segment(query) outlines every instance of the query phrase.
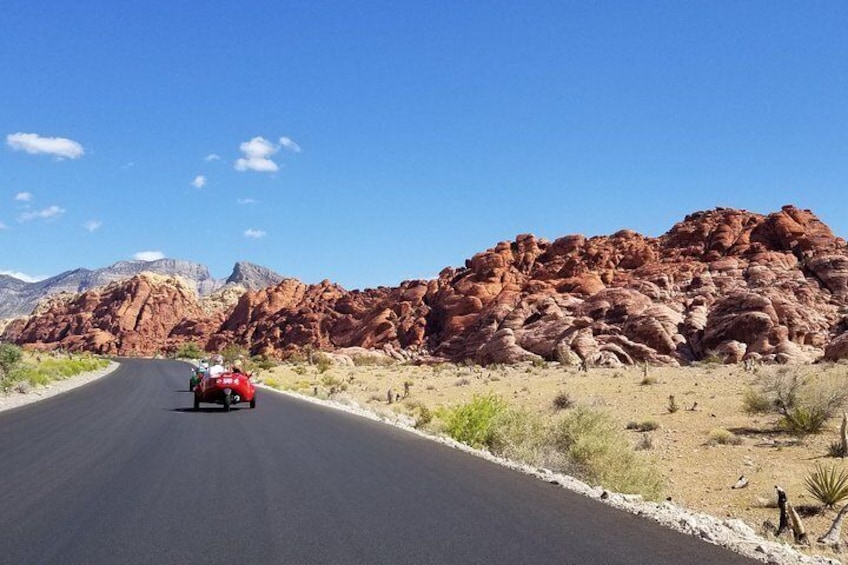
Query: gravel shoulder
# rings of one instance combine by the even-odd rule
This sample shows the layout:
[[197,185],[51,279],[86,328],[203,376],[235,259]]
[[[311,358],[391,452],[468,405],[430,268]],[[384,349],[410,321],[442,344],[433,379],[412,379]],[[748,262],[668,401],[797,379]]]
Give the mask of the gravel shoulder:
[[79,374],[65,379],[53,381],[50,385],[33,389],[26,393],[21,393],[13,391],[4,394],[0,392],[0,412],[16,408],[40,401],[77,388],[95,381],[115,371],[121,365],[113,360],[106,368],[94,371]]

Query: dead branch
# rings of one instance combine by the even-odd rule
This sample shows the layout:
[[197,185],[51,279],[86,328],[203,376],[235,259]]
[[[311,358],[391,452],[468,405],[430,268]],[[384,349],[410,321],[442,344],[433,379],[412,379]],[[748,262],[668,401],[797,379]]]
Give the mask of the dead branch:
[[809,545],[809,539],[808,541],[806,530],[796,510],[792,507],[791,503],[786,502],[787,511],[789,515],[794,538],[796,544]]
[[848,503],[838,513],[827,533],[823,536],[817,539],[818,542],[832,548],[837,551],[839,551],[841,547],[841,534],[842,524],[846,515],[848,512]]
[[778,505],[780,512],[779,525],[776,534],[779,537],[789,529],[789,523],[787,511],[787,496],[784,490],[780,486],[775,486],[778,497]]

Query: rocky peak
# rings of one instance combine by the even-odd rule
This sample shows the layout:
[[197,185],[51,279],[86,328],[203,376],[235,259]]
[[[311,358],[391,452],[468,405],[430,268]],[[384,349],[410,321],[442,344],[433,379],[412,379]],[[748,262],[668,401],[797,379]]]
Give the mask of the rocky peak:
[[283,277],[270,269],[248,262],[237,262],[234,267],[230,276],[226,279],[225,283],[238,285],[246,288],[250,290],[257,290],[278,284],[283,280]]

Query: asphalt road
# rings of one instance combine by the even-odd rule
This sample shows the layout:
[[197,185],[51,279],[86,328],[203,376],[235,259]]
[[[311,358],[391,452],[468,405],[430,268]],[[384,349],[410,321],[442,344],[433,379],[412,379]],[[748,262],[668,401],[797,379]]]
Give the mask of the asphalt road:
[[306,563],[559,564],[741,564],[753,561],[545,483],[394,428],[271,393],[260,394],[255,411],[245,407],[225,413],[212,406],[198,413],[190,411],[193,396],[186,391],[189,367],[178,362],[126,360],[114,374],[63,395],[0,414],[0,564],[161,564]]

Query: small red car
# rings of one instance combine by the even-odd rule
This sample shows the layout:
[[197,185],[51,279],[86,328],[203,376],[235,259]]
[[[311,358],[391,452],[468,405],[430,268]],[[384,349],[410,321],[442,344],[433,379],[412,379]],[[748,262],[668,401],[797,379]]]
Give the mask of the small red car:
[[250,408],[256,408],[256,390],[250,379],[250,375],[237,372],[228,372],[212,377],[204,377],[194,388],[194,410],[199,410],[201,402],[223,404],[223,411],[229,411],[230,407],[245,402],[249,403]]

